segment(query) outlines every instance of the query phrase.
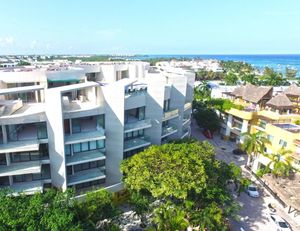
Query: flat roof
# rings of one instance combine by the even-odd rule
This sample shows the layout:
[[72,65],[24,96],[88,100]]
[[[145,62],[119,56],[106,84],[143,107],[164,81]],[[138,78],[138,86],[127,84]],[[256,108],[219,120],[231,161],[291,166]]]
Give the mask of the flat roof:
[[33,85],[31,86],[27,86],[11,88],[0,89],[0,95],[9,94],[19,93],[26,92],[41,90],[45,89],[43,85]]

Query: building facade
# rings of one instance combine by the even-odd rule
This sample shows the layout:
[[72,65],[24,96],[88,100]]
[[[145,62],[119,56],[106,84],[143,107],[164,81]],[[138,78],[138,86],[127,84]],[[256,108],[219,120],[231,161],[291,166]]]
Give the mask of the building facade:
[[50,65],[37,68],[6,69],[0,70],[0,187],[8,187],[17,192],[23,192],[30,194],[38,191],[42,192],[47,187],[54,187],[64,190],[71,187],[79,192],[94,187],[107,187],[112,189],[121,182],[122,175],[119,169],[121,161],[141,151],[152,144],[160,145],[173,139],[179,139],[190,136],[190,128],[195,72],[178,68],[166,67],[154,68],[143,62],[111,63],[84,63],[60,66]]

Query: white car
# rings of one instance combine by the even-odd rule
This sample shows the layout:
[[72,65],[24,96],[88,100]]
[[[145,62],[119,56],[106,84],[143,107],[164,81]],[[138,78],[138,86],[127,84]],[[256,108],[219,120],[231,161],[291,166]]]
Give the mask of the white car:
[[247,188],[247,193],[250,197],[254,197],[256,198],[260,196],[258,195],[260,195],[256,186],[251,184],[251,186],[250,184]]
[[289,225],[284,219],[277,215],[272,213],[269,214],[270,218],[269,220],[272,225],[276,230],[277,231],[292,231],[292,230]]

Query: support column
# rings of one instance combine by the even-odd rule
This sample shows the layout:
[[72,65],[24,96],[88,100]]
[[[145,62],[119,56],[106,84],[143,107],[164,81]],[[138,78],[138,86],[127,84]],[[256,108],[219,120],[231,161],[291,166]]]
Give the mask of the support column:
[[[248,131],[248,127],[249,121],[247,120],[243,120],[241,131],[241,133],[249,132]],[[240,137],[239,142],[242,143],[243,143],[243,139],[244,138]]]
[[228,138],[230,135],[231,130],[232,126],[233,116],[232,115],[228,115],[227,124],[226,122],[226,127],[225,136]]

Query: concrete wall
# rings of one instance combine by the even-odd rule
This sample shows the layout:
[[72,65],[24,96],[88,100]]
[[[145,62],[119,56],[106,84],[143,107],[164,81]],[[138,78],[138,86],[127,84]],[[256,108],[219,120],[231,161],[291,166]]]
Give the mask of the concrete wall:
[[116,82],[102,88],[106,102],[105,107],[105,130],[107,139],[106,140],[106,170],[107,180],[109,184],[119,183],[122,177],[120,170],[120,164],[123,159],[123,148],[124,136],[124,100],[125,92],[124,85],[120,84]]
[[51,172],[52,185],[63,190],[67,189],[67,178],[65,161],[64,138],[63,115],[62,108],[61,93],[55,89],[51,89],[46,92],[46,109],[47,121],[48,143]]

